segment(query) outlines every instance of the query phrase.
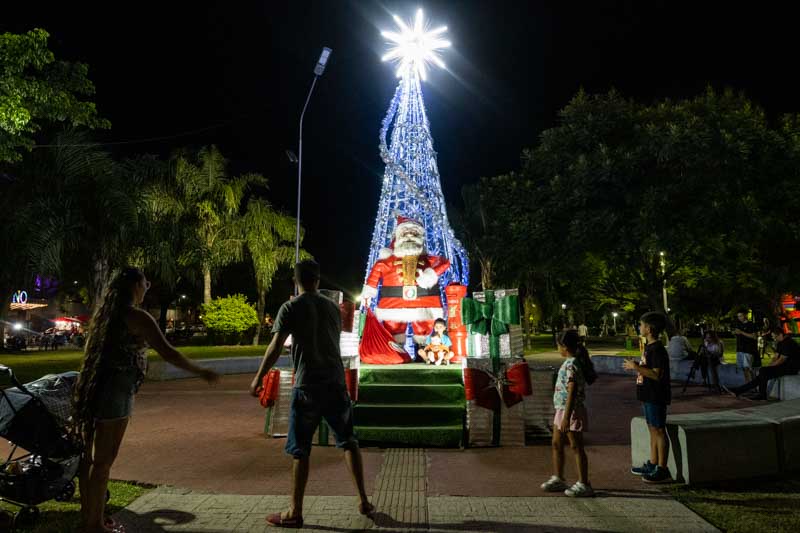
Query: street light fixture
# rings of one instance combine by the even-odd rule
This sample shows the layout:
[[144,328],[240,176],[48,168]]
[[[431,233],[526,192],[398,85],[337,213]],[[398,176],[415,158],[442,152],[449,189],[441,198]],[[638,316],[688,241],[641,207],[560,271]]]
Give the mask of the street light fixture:
[[660,254],[660,264],[662,271],[662,283],[663,303],[665,312],[669,312],[669,309],[667,299],[666,276],[666,265],[665,252],[661,250]]
[[[302,139],[303,119],[317,80],[324,72],[332,50],[324,46],[314,69],[314,77],[300,116],[299,125],[299,134],[297,164],[298,164],[298,176],[297,183],[298,187],[297,196],[296,237],[295,263],[299,262],[300,215],[301,209],[301,189],[302,167]],[[294,154],[287,153],[291,161]]]
[[618,313],[616,312],[612,312],[613,322],[613,327],[615,334],[617,330],[616,322],[617,316],[618,318]]

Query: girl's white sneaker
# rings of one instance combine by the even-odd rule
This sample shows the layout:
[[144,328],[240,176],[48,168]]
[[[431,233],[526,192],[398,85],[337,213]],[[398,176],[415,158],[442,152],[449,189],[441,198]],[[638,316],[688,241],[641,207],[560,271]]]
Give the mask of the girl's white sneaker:
[[565,490],[567,486],[563,479],[557,476],[553,475],[544,483],[541,486],[542,489],[548,492],[559,492]]
[[578,481],[571,487],[565,490],[564,491],[565,495],[572,497],[589,497],[594,496],[594,492],[591,486]]

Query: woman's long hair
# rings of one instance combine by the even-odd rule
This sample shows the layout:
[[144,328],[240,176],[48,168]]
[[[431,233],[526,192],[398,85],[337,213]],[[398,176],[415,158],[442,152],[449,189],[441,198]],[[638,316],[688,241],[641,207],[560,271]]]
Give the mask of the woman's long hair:
[[73,399],[73,429],[76,437],[84,441],[89,439],[94,426],[93,405],[100,377],[99,372],[102,362],[119,344],[126,309],[132,304],[134,286],[144,278],[143,272],[137,268],[127,267],[113,272],[104,290],[101,301],[97,304],[88,329],[84,358]]
[[591,385],[597,378],[597,375],[587,349],[580,342],[580,338],[576,329],[570,329],[560,333],[557,340],[558,345],[566,347],[567,351],[574,356],[578,365],[584,374],[587,384]]

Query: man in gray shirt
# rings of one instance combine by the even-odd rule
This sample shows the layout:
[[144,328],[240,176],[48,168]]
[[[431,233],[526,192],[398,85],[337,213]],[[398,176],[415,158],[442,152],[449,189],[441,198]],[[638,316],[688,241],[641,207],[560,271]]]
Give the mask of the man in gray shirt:
[[302,509],[304,492],[309,472],[309,460],[313,436],[323,417],[336,435],[336,446],[345,450],[345,458],[360,497],[359,512],[369,516],[374,510],[365,492],[362,457],[354,434],[352,404],[346,388],[339,344],[341,325],[340,309],[333,301],[319,294],[320,268],[316,262],[306,259],[295,266],[295,282],[300,294],[292,300],[283,304],[278,313],[272,329],[274,334],[258,372],[250,386],[251,395],[257,396],[262,385],[263,378],[274,365],[288,336],[292,334],[292,359],[295,375],[289,418],[286,452],[293,456],[292,500],[288,511],[267,516],[267,522],[272,525],[298,529],[303,526]]

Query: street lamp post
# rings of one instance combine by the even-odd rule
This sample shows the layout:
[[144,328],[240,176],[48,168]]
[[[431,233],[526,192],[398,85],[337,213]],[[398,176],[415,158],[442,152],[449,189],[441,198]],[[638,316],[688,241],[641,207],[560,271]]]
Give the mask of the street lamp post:
[[616,312],[612,312],[613,322],[613,329],[616,335],[617,332],[616,319],[618,315],[618,313]]
[[662,271],[662,284],[663,304],[665,313],[669,312],[667,297],[666,276],[666,265],[665,252],[661,251],[660,254],[660,264]]
[[302,137],[303,119],[317,80],[323,73],[332,51],[329,47],[323,47],[317,63],[314,69],[314,77],[300,116],[299,125],[298,159],[297,200],[296,240],[296,244],[295,263],[299,262],[300,215],[301,209],[301,188],[302,166]]

